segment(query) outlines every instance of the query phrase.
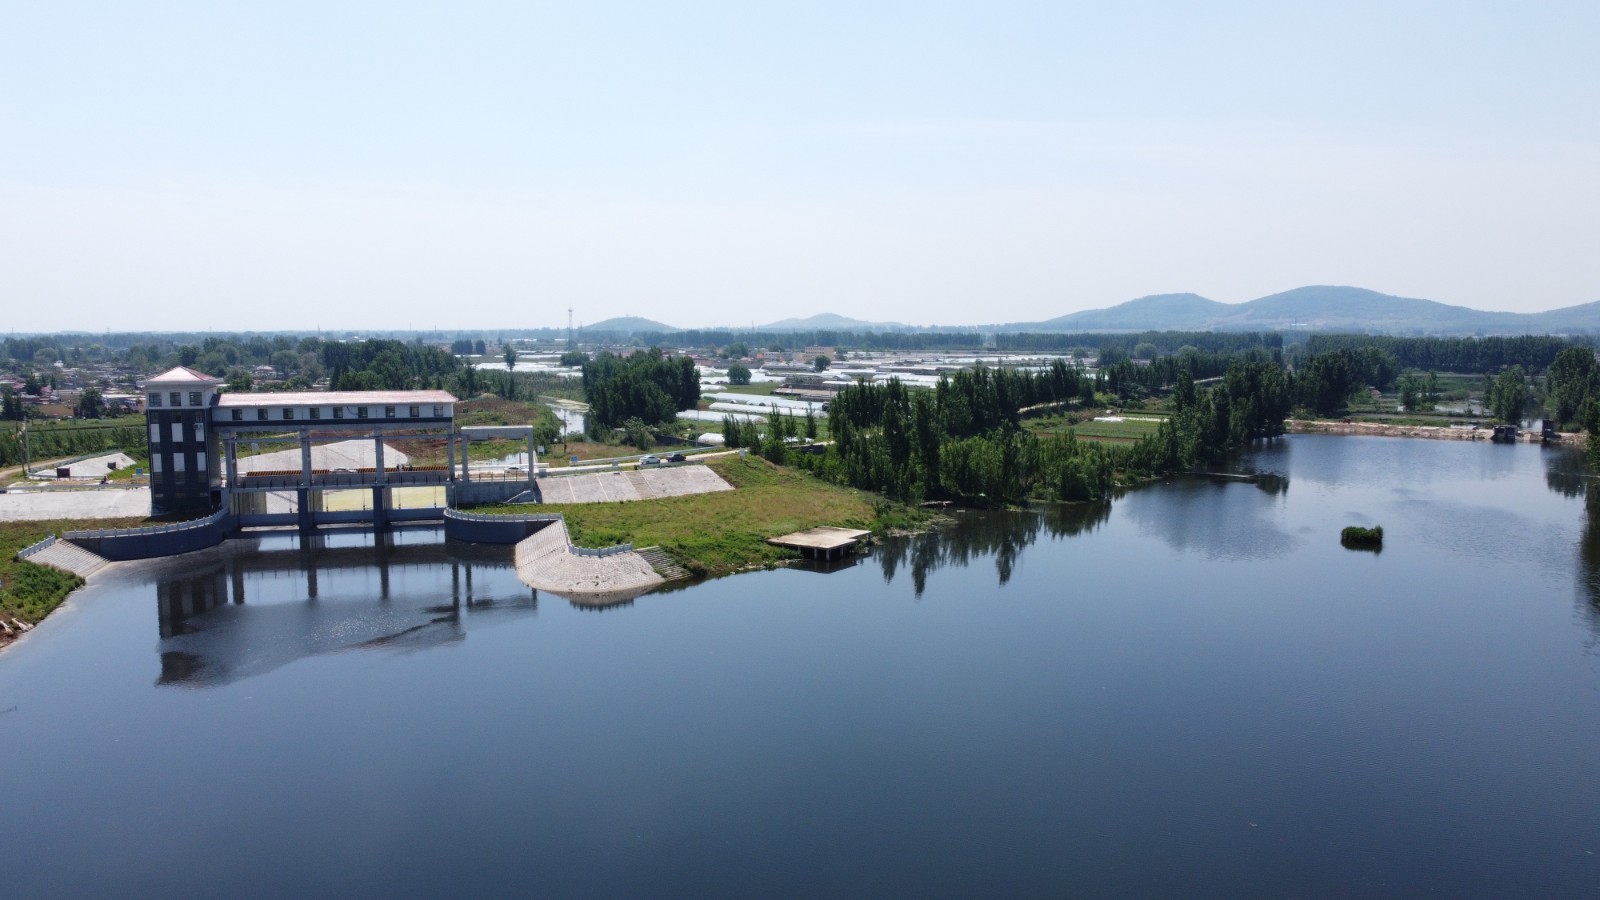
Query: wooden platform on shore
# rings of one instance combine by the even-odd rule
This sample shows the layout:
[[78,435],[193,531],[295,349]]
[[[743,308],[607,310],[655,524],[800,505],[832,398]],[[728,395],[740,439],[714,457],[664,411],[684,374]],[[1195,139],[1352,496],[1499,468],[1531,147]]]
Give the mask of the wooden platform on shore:
[[852,550],[863,538],[871,534],[870,530],[840,528],[829,526],[820,526],[806,530],[769,539],[768,544],[797,550],[808,558],[829,560],[836,559]]

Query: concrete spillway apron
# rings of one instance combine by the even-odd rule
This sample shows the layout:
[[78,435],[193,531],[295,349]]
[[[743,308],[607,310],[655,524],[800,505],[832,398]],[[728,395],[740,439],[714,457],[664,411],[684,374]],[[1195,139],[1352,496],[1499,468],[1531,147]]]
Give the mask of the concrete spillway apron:
[[564,596],[576,603],[588,605],[605,605],[627,601],[652,590],[666,582],[644,557],[630,550],[599,556],[580,555],[574,552],[563,521],[557,521],[517,544],[515,552],[516,570],[521,581],[532,588]]

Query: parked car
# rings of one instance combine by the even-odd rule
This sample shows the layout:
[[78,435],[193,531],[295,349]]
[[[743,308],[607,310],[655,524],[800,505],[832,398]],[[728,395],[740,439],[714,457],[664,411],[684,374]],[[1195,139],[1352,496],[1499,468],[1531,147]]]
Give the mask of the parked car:
[[657,457],[653,455],[646,455],[640,459],[639,464],[641,467],[646,466],[657,466],[661,464],[661,460]]
[[680,463],[685,462],[686,458],[682,452],[674,452],[667,454],[664,458],[667,463]]

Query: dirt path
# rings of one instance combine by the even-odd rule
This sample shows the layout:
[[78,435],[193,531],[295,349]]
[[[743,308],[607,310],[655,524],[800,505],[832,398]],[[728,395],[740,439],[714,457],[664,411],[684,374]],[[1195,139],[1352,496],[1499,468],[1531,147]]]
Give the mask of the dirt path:
[[[6,484],[11,479],[21,474],[24,467],[20,465],[0,469],[0,485]],[[35,460],[28,464],[36,470],[51,469],[60,463],[75,457],[69,457],[52,460]],[[106,451],[111,453],[116,451]]]
[[[1292,433],[1368,435],[1450,440],[1490,440],[1493,432],[1491,428],[1472,429],[1443,426],[1425,426],[1325,420],[1289,420],[1287,430]],[[1561,434],[1560,442],[1583,446],[1587,439],[1581,434]],[[1538,432],[1526,432],[1523,440],[1539,440]]]

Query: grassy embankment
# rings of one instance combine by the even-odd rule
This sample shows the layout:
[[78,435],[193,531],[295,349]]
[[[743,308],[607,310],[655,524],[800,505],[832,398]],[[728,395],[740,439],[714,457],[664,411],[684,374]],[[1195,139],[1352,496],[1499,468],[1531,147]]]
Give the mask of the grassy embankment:
[[622,503],[485,507],[480,512],[558,512],[564,514],[572,540],[581,546],[600,547],[629,542],[639,547],[659,545],[696,575],[720,575],[795,558],[794,552],[767,545],[766,539],[820,525],[881,529],[911,527],[931,518],[923,511],[888,502],[869,493],[828,484],[798,470],[773,465],[756,457],[727,456],[706,463],[736,489],[731,491]]
[[[75,521],[0,522],[0,621],[16,620],[27,625],[36,624],[57,607],[70,592],[84,582],[81,578],[43,566],[16,560],[17,553],[53,533],[83,527],[86,523]],[[93,527],[116,528],[135,526],[147,520],[137,518],[95,521]],[[0,643],[6,642],[10,637],[0,632]]]

